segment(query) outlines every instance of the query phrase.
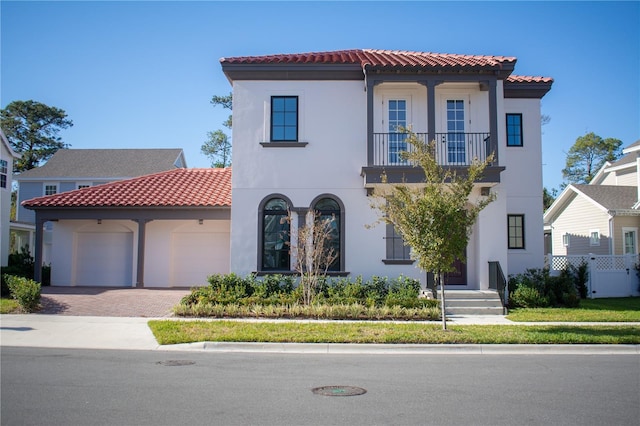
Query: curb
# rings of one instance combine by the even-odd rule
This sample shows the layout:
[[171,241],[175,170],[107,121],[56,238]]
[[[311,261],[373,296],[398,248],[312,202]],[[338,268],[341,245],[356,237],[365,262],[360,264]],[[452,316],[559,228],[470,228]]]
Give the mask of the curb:
[[640,355],[640,345],[547,345],[503,344],[491,345],[439,344],[410,345],[314,343],[302,344],[298,343],[226,342],[197,342],[193,343],[170,345],[159,345],[156,350],[165,351],[195,351],[204,352],[208,351],[224,353],[232,352],[243,353],[272,353],[345,355],[350,354],[393,355],[433,355],[444,354],[467,355],[498,355],[521,354],[544,355]]

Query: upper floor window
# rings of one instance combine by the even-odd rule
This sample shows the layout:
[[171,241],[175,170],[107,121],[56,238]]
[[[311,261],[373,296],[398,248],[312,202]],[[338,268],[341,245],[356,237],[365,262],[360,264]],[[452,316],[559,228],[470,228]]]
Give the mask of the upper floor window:
[[2,188],[6,188],[7,186],[8,163],[6,160],[5,160],[0,160],[0,187]]
[[58,192],[58,188],[56,184],[46,184],[45,187],[44,194],[45,196],[52,195],[56,194]]
[[271,141],[276,142],[294,142],[298,141],[298,96],[271,96]]
[[279,198],[271,198],[265,203],[261,213],[261,228],[262,232],[260,269],[263,271],[290,271],[289,241],[290,237],[290,225],[288,219],[288,214],[289,207],[286,200]]
[[516,215],[508,215],[508,249],[524,249],[525,247],[524,217],[521,213]]
[[506,114],[507,145],[508,146],[523,146],[522,123],[522,114]]
[[599,230],[591,230],[590,233],[590,246],[599,246],[600,244],[600,235]]

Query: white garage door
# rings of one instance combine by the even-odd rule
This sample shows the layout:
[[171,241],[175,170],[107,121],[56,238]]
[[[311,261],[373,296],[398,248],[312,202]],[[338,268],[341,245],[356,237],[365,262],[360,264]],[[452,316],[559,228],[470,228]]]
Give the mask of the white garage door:
[[229,273],[229,233],[214,232],[182,233],[173,233],[172,250],[172,286],[185,287],[207,285],[207,276],[217,273]]
[[82,232],[77,234],[76,283],[80,286],[132,286],[133,250],[133,233],[129,232],[96,233],[88,232]]

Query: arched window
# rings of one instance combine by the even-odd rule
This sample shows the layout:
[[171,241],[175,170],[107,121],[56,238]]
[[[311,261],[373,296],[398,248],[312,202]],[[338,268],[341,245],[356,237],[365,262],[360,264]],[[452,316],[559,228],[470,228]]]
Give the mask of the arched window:
[[336,258],[328,268],[329,271],[341,271],[342,247],[342,225],[341,208],[337,201],[332,198],[324,197],[318,199],[313,205],[313,210],[318,214],[317,219],[322,220],[329,219],[331,228],[330,233],[330,239],[329,243],[335,252],[336,254]]
[[270,198],[264,205],[262,209],[261,242],[260,270],[265,271],[290,271],[290,249],[289,245],[290,231],[290,225],[287,219],[289,207],[287,201],[281,198]]

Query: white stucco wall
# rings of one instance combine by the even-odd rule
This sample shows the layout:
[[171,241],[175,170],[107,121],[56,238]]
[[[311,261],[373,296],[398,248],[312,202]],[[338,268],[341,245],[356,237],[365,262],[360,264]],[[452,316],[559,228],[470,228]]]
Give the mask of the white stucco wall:
[[[525,249],[514,249],[508,250],[508,275],[523,272],[528,268],[542,268],[544,260],[543,209],[542,192],[543,188],[542,179],[541,117],[539,99],[504,99],[504,113],[499,115],[499,130],[501,135],[504,163],[506,169],[501,176],[501,181],[507,194],[506,214],[525,214]],[[506,147],[506,128],[505,117],[506,113],[522,113],[523,129],[523,147]]]
[[[294,208],[308,208],[313,199],[321,194],[331,194],[340,199],[345,209],[345,270],[354,276],[361,275],[366,278],[373,275],[396,276],[403,274],[425,281],[425,274],[412,265],[386,265],[381,261],[386,257],[385,227],[381,224],[369,230],[364,226],[376,223],[377,213],[371,209],[360,174],[361,168],[367,164],[366,93],[362,82],[310,81],[235,81],[234,86],[234,101],[233,202],[231,232],[231,271],[244,275],[258,270],[258,206],[268,195],[281,194],[291,200]],[[541,138],[539,100],[502,100],[503,88],[498,82],[498,121],[500,165],[507,167],[501,176],[501,183],[492,187],[498,198],[482,212],[473,230],[468,249],[468,288],[488,288],[488,261],[499,261],[506,274],[521,272],[528,267],[541,267],[543,263]],[[447,99],[465,99],[466,132],[489,132],[489,92],[480,90],[477,84],[444,84],[436,87],[436,132],[446,131],[445,111]],[[269,141],[270,98],[274,95],[299,95],[299,141],[309,143],[305,148],[266,148],[259,143]],[[384,102],[388,99],[404,97],[411,100],[408,122],[416,132],[426,132],[427,101],[425,87],[417,84],[399,84],[383,83],[374,89],[374,132],[386,132],[384,121]],[[507,247],[507,213],[525,214],[526,250],[508,252]],[[524,148],[506,148],[505,112],[523,113]],[[478,184],[472,197],[479,196],[480,187],[487,185]]]

